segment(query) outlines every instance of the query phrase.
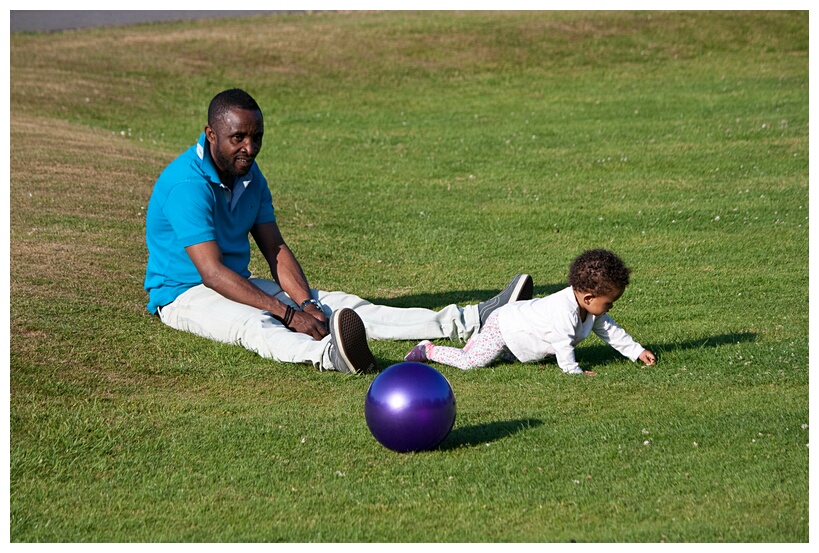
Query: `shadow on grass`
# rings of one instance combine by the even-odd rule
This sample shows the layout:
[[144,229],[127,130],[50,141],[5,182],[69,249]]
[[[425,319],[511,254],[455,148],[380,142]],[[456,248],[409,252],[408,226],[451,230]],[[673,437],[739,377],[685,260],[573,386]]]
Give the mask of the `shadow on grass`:
[[746,333],[734,333],[724,334],[693,340],[688,340],[676,343],[658,344],[650,344],[644,347],[653,351],[662,352],[667,352],[677,350],[685,350],[709,348],[715,348],[724,345],[734,344],[746,342],[755,342],[757,335],[756,333],[744,332]]
[[[756,341],[757,333],[728,333],[699,339],[670,343],[648,343],[642,345],[647,349],[655,353],[660,361],[663,354],[679,350],[689,350],[709,348],[715,348],[725,345],[731,345],[746,342]],[[600,364],[609,358],[619,356],[617,352],[609,346],[604,344],[597,344],[586,347],[580,346],[578,350],[578,360],[590,362],[596,364]]]
[[[390,298],[371,297],[365,299],[375,304],[402,308],[413,307],[421,307],[431,309],[439,309],[451,304],[455,304],[460,306],[473,305],[485,301],[498,294],[502,289],[493,290],[476,289],[472,290],[451,291],[438,293],[420,294],[414,294]],[[555,293],[565,288],[567,284],[557,284],[534,286],[533,297],[541,297]]]
[[[499,293],[501,289],[493,290],[474,289],[424,294],[414,294],[390,298],[368,298],[372,303],[396,307],[422,307],[432,309],[438,309],[451,304],[462,306],[479,303],[488,299]],[[724,345],[755,341],[758,334],[745,332],[746,333],[728,333],[699,339],[670,343],[651,343],[643,344],[645,348],[655,353],[660,361],[662,355],[673,351],[714,348]],[[578,346],[578,360],[585,361],[587,365],[600,365],[620,355],[609,346],[604,344]],[[567,286],[566,282],[534,286],[533,297],[543,297],[558,292]],[[378,358],[378,362],[394,362]],[[554,362],[554,357],[550,357],[546,362]]]
[[509,421],[498,421],[474,425],[466,427],[453,429],[439,449],[456,449],[462,447],[470,447],[497,441],[508,436],[542,425],[543,421],[536,419],[521,419]]

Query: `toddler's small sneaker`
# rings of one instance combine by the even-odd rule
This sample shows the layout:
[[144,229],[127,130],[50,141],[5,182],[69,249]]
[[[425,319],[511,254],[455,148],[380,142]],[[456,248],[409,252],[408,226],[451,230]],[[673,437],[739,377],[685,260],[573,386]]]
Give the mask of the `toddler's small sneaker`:
[[405,357],[405,361],[416,362],[420,362],[427,361],[427,346],[432,343],[428,340],[424,340],[414,347]]

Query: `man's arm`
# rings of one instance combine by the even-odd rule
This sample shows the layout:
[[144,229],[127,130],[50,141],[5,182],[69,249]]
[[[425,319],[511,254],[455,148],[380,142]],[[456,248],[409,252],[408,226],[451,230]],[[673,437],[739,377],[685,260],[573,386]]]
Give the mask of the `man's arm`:
[[[311,290],[306,277],[297,259],[285,242],[276,223],[271,222],[255,226],[251,229],[251,233],[261,252],[267,261],[273,278],[293,301],[300,305],[306,300],[311,298]],[[323,326],[327,326],[326,317],[323,311],[311,304],[304,307],[304,312],[315,318]]]
[[[257,308],[270,313],[280,319],[284,318],[287,309],[286,305],[263,291],[254,285],[246,278],[240,275],[223,264],[221,251],[215,241],[208,241],[185,248],[188,254],[202,278],[204,285],[230,300]],[[288,328],[295,331],[307,334],[318,340],[326,336],[327,330],[317,319],[297,310]]]
[[284,241],[278,226],[275,222],[253,226],[251,233],[262,254],[268,262],[273,279],[278,283],[287,295],[299,305],[311,297],[310,290],[306,277],[299,263],[290,249]]

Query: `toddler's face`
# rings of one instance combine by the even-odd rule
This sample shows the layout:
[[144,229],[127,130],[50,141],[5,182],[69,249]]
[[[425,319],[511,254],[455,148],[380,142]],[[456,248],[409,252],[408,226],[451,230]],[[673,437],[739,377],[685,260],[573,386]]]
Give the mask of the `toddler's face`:
[[596,296],[588,294],[584,298],[584,307],[588,313],[590,313],[595,316],[599,316],[608,312],[623,293],[625,290],[619,289],[603,295]]

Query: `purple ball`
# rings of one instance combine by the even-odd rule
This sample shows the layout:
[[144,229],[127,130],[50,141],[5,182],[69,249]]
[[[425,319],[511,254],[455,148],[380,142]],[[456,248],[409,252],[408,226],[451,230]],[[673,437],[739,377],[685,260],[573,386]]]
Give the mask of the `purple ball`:
[[435,448],[448,436],[454,424],[456,413],[456,403],[454,393],[448,380],[439,372],[430,366],[416,362],[402,362],[389,367],[375,377],[368,390],[365,400],[365,416],[368,427],[376,440],[389,449],[399,452],[421,451]]

